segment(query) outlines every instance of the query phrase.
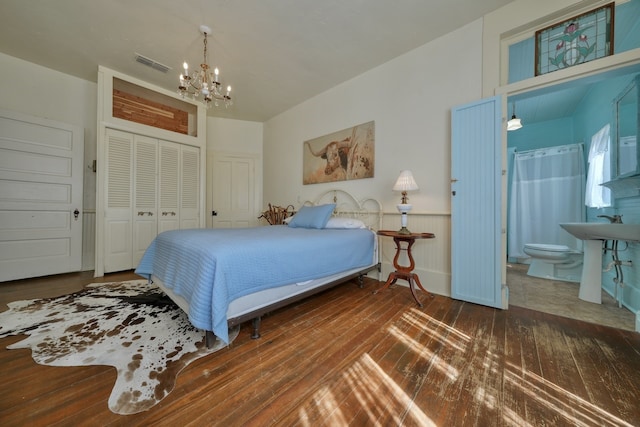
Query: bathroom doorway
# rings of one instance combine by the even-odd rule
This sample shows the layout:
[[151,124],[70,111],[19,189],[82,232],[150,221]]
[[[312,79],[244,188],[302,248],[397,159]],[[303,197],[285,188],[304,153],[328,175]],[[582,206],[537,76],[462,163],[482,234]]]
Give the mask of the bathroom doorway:
[[[599,106],[604,118],[608,121],[612,117],[611,102],[619,92],[611,82],[617,81],[627,81],[640,71],[640,63],[627,67],[613,70],[554,86],[508,96],[507,101],[510,114],[515,102],[517,106],[517,116],[522,120],[523,128],[513,132],[508,132],[507,139],[508,149],[512,149],[513,140],[520,140],[518,151],[526,151],[572,143],[584,143],[584,153],[588,151],[591,136],[601,127],[601,123],[592,123],[584,119],[596,106],[589,99],[589,95],[598,94],[603,99],[610,98]],[[607,292],[603,292],[603,304],[599,305],[581,301],[578,297],[579,283],[575,283],[534,278],[526,275],[527,266],[515,263],[513,259],[509,257],[506,270],[506,283],[509,288],[509,304],[599,324],[635,330],[635,316],[626,308],[620,308]],[[588,220],[593,220],[597,212],[582,206]],[[509,190],[505,195],[507,206],[511,203]],[[565,138],[561,138],[557,129],[563,130]],[[583,114],[582,123],[580,118],[576,118],[579,114]],[[537,141],[544,146],[536,146],[534,141]],[[507,227],[507,241],[510,232]],[[509,164],[508,173],[513,169]]]

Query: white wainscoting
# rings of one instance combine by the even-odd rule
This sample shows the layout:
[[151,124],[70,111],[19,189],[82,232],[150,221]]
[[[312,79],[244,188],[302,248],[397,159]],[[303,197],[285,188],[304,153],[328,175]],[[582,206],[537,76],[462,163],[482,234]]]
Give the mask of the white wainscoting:
[[96,223],[96,214],[95,210],[84,210],[83,215],[82,244],[82,271],[94,270],[95,266],[95,245]]
[[[407,228],[411,231],[417,233],[427,232],[435,234],[435,239],[417,239],[412,248],[412,254],[416,266],[414,271],[419,277],[422,284],[428,291],[441,295],[451,296],[451,217],[449,213],[409,213]],[[396,251],[393,239],[389,237],[380,237],[382,271],[381,280],[385,281],[389,273],[394,270],[393,261]],[[383,229],[392,230],[399,230],[401,221],[400,214],[385,211],[383,219]],[[402,265],[409,265],[408,259],[403,251],[399,260]],[[398,280],[397,284],[409,286],[404,280]]]

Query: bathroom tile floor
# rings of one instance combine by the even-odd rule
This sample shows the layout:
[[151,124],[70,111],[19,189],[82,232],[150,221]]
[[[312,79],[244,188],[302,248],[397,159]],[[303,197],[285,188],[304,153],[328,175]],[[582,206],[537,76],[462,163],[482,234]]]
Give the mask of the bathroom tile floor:
[[507,282],[509,289],[509,304],[515,306],[536,310],[542,312],[626,330],[635,331],[635,315],[625,307],[619,308],[615,300],[606,292],[602,291],[602,305],[594,304],[578,299],[579,283],[574,283],[536,278],[526,275],[528,265],[520,264],[507,264]]

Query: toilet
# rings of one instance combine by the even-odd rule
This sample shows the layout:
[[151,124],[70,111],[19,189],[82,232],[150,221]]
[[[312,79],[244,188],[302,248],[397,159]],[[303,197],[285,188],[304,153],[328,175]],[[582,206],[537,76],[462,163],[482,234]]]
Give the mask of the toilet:
[[554,280],[573,282],[581,282],[583,259],[583,253],[563,245],[528,243],[524,245],[524,253],[531,257],[530,266],[527,273],[530,276]]

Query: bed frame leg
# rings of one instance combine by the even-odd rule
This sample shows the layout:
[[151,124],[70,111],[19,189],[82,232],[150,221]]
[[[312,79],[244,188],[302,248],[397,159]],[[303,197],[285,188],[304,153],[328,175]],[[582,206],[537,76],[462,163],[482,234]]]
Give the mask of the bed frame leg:
[[358,281],[358,286],[361,290],[364,286],[364,275],[360,274],[357,279]]
[[205,342],[206,346],[208,349],[212,349],[215,345],[217,338],[213,332],[208,330],[206,331],[205,332]]
[[259,330],[261,322],[261,317],[259,316],[252,320],[253,332],[251,336],[252,339],[259,339],[261,335],[260,334]]

